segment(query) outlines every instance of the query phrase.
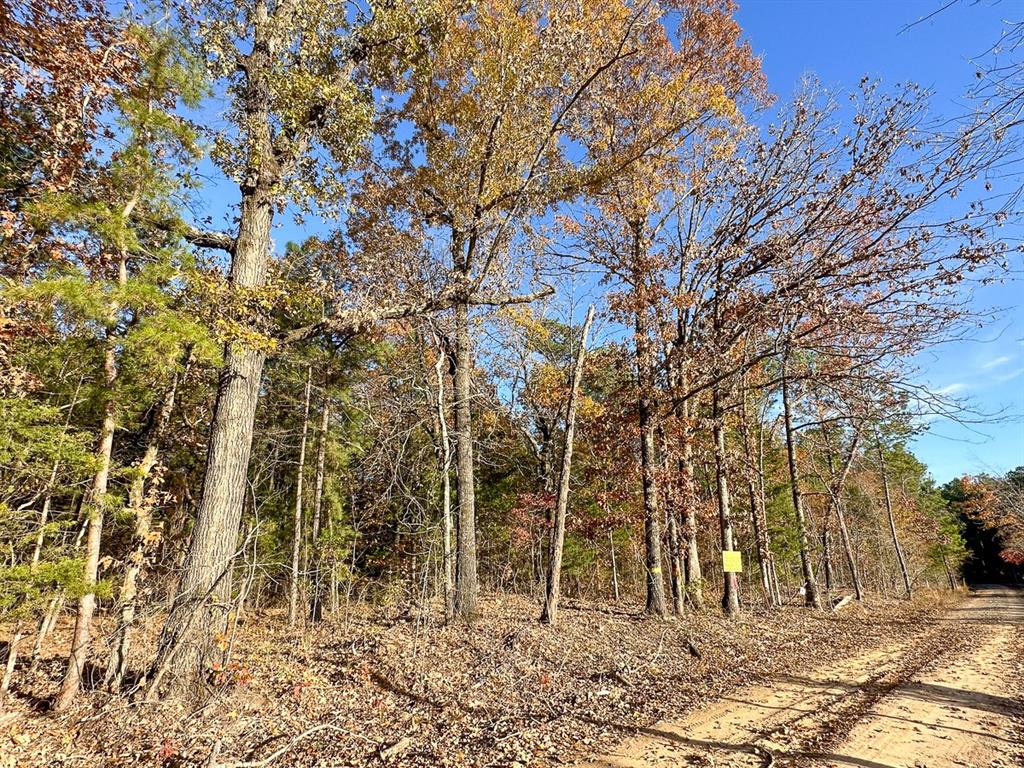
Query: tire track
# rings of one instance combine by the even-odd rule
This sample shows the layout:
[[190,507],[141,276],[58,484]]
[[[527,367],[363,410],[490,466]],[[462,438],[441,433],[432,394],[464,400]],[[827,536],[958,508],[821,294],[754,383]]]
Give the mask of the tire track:
[[[903,742],[930,743],[938,755],[948,740],[951,744],[984,740],[988,719],[954,713],[966,711],[948,702],[929,702],[929,698],[956,697],[959,689],[926,682],[942,672],[954,682],[966,675],[965,700],[987,703],[985,689],[1000,688],[1002,679],[1015,677],[1012,669],[992,666],[991,657],[1005,655],[1007,664],[1024,637],[1024,593],[995,589],[971,597],[940,620],[880,650],[860,654],[839,664],[800,675],[770,677],[715,700],[678,720],[640,729],[611,753],[580,768],[647,768],[666,765],[712,765],[724,767],[772,766],[782,768],[829,765],[886,768],[891,765],[915,765],[914,759],[891,763],[856,756],[857,749],[879,752],[877,732],[898,734],[888,742],[901,749]],[[915,709],[926,710],[942,705],[952,712],[946,720],[917,722]],[[1014,718],[1012,711],[994,726],[1010,731]],[[927,768],[957,764],[938,761]],[[1002,705],[1006,696],[992,699]]]

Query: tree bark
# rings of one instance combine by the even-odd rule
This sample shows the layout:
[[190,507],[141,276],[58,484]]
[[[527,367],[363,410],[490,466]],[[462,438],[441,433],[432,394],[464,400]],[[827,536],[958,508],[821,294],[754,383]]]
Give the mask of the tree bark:
[[[766,506],[765,473],[764,464],[764,429],[760,428],[758,433],[757,452],[757,494],[759,515],[765,531],[767,541],[768,529]],[[770,583],[775,605],[780,607],[783,603],[782,594],[774,554],[771,550],[769,541],[768,556]]]
[[946,554],[942,552],[942,561],[947,578],[951,591],[956,591],[957,587],[957,583],[948,562]]
[[[208,449],[202,493],[178,591],[160,638],[146,697],[155,699],[172,664],[174,668],[170,688],[172,693],[199,695],[205,690],[207,674],[224,658],[223,638],[231,600],[230,568],[234,559],[241,518],[254,423],[265,358],[263,349],[231,341],[225,348],[225,361],[220,376]],[[273,200],[267,189],[260,185],[243,195],[239,232],[230,275],[232,285],[240,290],[263,287],[270,254]]]
[[301,556],[303,537],[303,496],[306,450],[309,425],[309,417],[312,381],[312,366],[308,365],[305,385],[302,423],[295,491],[295,497],[293,521],[292,556],[290,577],[288,621],[290,626],[294,627],[298,619],[299,598],[301,583]]
[[[716,386],[713,390],[713,423],[716,489],[719,513],[721,547],[724,552],[734,550],[734,538],[731,520],[731,503],[728,483],[724,415],[721,402],[721,390]],[[723,571],[723,585],[722,608],[724,613],[730,617],[738,615],[740,611],[737,574]]]
[[751,521],[765,602],[770,607],[777,606],[776,597],[776,590],[773,586],[774,574],[774,560],[771,550],[764,505],[764,497],[754,479],[761,471],[760,462],[755,462],[750,435],[750,424],[745,381],[741,404],[742,435],[744,452],[747,465],[748,490]]
[[666,613],[661,546],[659,495],[657,473],[655,404],[653,396],[655,388],[653,350],[644,310],[639,307],[634,316],[635,323],[634,334],[636,353],[642,484],[644,512],[646,588],[646,614],[663,617]]
[[[159,693],[170,668],[175,669],[167,687],[173,692],[199,694],[205,691],[207,674],[226,659],[225,626],[231,603],[231,570],[238,540],[254,424],[266,352],[263,346],[230,339],[226,344],[209,441],[204,480],[196,520],[179,587],[159,641],[146,696],[153,700]],[[244,64],[235,106],[242,116],[239,152],[245,156],[239,182],[240,200],[237,236],[212,244],[231,251],[230,285],[241,306],[249,306],[249,297],[265,286],[272,246],[271,228],[283,175],[304,144],[274,145],[272,81],[291,36],[290,4],[280,4],[274,8],[260,2],[249,17],[251,45],[239,58]]]
[[323,614],[323,557],[321,537],[323,526],[323,497],[325,478],[326,450],[330,413],[330,402],[325,381],[321,410],[315,471],[312,528],[311,533],[313,557],[315,564],[310,610],[310,621],[321,622]]
[[822,559],[824,575],[825,591],[827,597],[831,602],[831,596],[834,585],[833,570],[831,560],[831,541],[830,532],[831,514],[832,508],[827,507],[822,522],[821,536]]
[[791,484],[791,490],[800,547],[800,555],[805,591],[805,601],[807,606],[820,610],[822,606],[818,587],[809,551],[809,540],[800,484],[800,476],[796,458],[795,441],[787,372],[788,353],[783,356],[781,382],[787,454]]
[[663,424],[659,424],[657,432],[661,449],[661,468],[666,479],[664,484],[665,498],[665,520],[670,572],[670,589],[672,601],[672,610],[675,615],[683,615],[685,605],[685,573],[678,520],[680,512],[678,478],[672,478],[670,468],[675,456],[669,443]]
[[554,517],[554,523],[548,567],[546,597],[541,617],[542,622],[553,624],[557,621],[558,606],[560,597],[561,566],[563,552],[570,482],[576,415],[586,353],[586,347],[590,330],[594,316],[594,309],[592,304],[588,309],[582,332],[579,349],[572,373],[569,396],[566,413],[566,424]]
[[179,382],[187,373],[191,349],[185,351],[182,372],[176,372],[150,428],[146,449],[137,467],[129,492],[129,509],[133,514],[135,521],[131,551],[126,560],[127,565],[118,600],[120,607],[120,620],[112,644],[103,685],[112,691],[119,689],[126,670],[131,638],[137,607],[138,580],[144,564],[152,518],[152,505],[147,502],[145,496],[145,484],[157,461],[163,435],[173,410]]
[[[91,637],[91,627],[96,604],[95,587],[98,577],[102,530],[116,419],[116,409],[114,388],[117,376],[116,343],[112,327],[107,326],[104,355],[104,415],[96,451],[97,467],[83,510],[88,522],[84,574],[85,592],[79,599],[71,649],[64,677],[53,706],[56,711],[65,710],[71,705],[82,688],[84,667],[87,660]],[[123,286],[126,279],[126,264],[121,259],[119,280]]]
[[758,499],[758,490],[755,483],[751,478],[748,482],[749,508],[752,528],[754,535],[762,588],[765,602],[768,607],[776,607],[774,592],[772,585],[772,560],[770,551],[766,545],[767,532],[764,525],[763,512]]
[[693,440],[691,427],[689,421],[689,401],[684,401],[680,409],[681,433],[678,464],[681,502],[683,507],[683,533],[685,541],[684,563],[685,567],[686,600],[692,608],[699,610],[704,606],[703,579],[699,556],[699,550],[697,534],[697,496],[693,463]]
[[618,574],[616,557],[615,552],[615,544],[613,531],[609,530],[610,555],[612,570],[613,589],[614,599],[617,604],[620,598]]
[[458,518],[457,522],[454,615],[466,620],[472,619],[477,611],[478,592],[475,517],[474,459],[471,404],[472,356],[468,302],[462,299],[455,306],[456,334],[454,396]]
[[666,512],[666,519],[670,565],[670,582],[672,598],[672,607],[674,615],[680,615],[684,614],[685,592],[685,575],[683,566],[681,545],[675,509],[671,504]]
[[442,563],[444,613],[446,621],[450,621],[454,617],[455,605],[455,566],[453,554],[453,535],[454,531],[451,498],[451,446],[448,425],[444,380],[446,363],[451,362],[449,357],[439,339],[438,346],[438,355],[435,367],[436,389],[436,416],[438,423],[438,462],[441,481]]

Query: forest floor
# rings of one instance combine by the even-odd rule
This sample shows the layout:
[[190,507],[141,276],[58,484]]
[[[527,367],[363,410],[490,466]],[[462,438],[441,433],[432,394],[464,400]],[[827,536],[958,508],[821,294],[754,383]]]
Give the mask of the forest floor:
[[643,768],[666,765],[762,766],[783,765],[878,768],[1024,765],[1024,591],[988,586],[975,591],[966,601],[929,623],[925,632],[907,635],[886,646],[858,653],[836,664],[821,665],[809,671],[773,675],[753,686],[742,687],[682,717],[645,728],[604,756],[579,768]]
[[[355,602],[330,620],[305,630],[288,628],[279,611],[248,618],[235,639],[234,681],[197,709],[174,702],[147,704],[89,689],[74,710],[57,716],[46,709],[57,687],[71,632],[68,620],[48,643],[35,673],[20,667],[14,681],[12,709],[0,715],[0,768],[39,766],[135,766],[237,768],[244,766],[488,766],[513,768],[575,764],[605,754],[594,766],[703,765],[770,764],[777,759],[822,760],[873,768],[882,765],[877,727],[884,727],[894,745],[909,743],[933,722],[972,732],[1006,730],[1020,685],[1024,648],[1019,612],[1015,624],[1004,604],[1017,596],[968,597],[933,592],[911,602],[877,599],[818,614],[796,606],[769,613],[752,608],[736,621],[726,620],[711,606],[704,612],[666,621],[649,621],[626,607],[567,601],[555,628],[538,624],[536,602],[520,597],[492,596],[483,601],[481,616],[470,628]],[[138,659],[149,654],[160,617],[153,616],[134,647]],[[998,742],[1004,764],[1013,764],[1011,742]],[[902,708],[937,708],[910,716]]]

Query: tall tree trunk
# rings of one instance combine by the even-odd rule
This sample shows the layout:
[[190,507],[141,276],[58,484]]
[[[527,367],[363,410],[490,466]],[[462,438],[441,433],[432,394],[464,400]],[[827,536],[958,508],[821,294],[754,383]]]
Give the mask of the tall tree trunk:
[[288,620],[290,626],[294,626],[298,619],[299,596],[301,589],[301,554],[304,535],[303,524],[303,497],[306,450],[308,433],[312,380],[312,366],[308,364],[304,393],[303,413],[295,492],[293,524],[292,557],[290,579]]
[[473,365],[468,302],[461,299],[455,306],[456,334],[454,396],[457,487],[457,508],[456,565],[454,607],[455,615],[466,620],[472,619],[476,613],[478,596],[475,513],[474,461],[471,397],[471,385]]
[[661,546],[659,495],[657,476],[656,435],[657,424],[655,411],[654,394],[655,385],[652,343],[644,311],[641,307],[635,313],[635,340],[638,381],[638,404],[645,533],[646,599],[646,611],[649,615],[664,616],[666,612]]
[[742,435],[744,452],[747,465],[748,488],[751,522],[754,535],[763,592],[766,604],[771,607],[777,605],[773,585],[774,562],[771,551],[764,506],[764,499],[755,481],[755,477],[760,471],[759,463],[755,462],[750,435],[750,426],[746,386],[744,381],[741,405]]
[[905,598],[909,600],[912,596],[912,585],[904,552],[899,539],[889,485],[883,448],[880,438],[877,445],[880,472],[883,485],[884,500],[893,544],[904,587]]
[[[116,343],[112,327],[107,326],[104,355],[104,415],[96,451],[97,467],[82,511],[87,518],[86,557],[83,577],[86,589],[79,599],[71,649],[64,678],[54,703],[54,709],[58,711],[68,709],[82,688],[84,667],[87,660],[91,637],[91,627],[96,604],[95,586],[98,576],[102,530],[114,435],[116,407],[114,388],[117,376]],[[122,285],[126,282],[126,263],[121,259],[119,279]]]
[[775,604],[770,571],[770,553],[766,552],[763,543],[766,532],[762,526],[757,497],[757,490],[755,482],[751,479],[747,483],[749,502],[749,508],[752,528],[755,539],[755,547],[757,554],[762,590],[765,602],[768,607],[773,607]]
[[[266,352],[263,345],[233,339],[226,343],[210,434],[202,493],[180,583],[158,643],[158,649],[150,671],[147,699],[155,699],[164,687],[178,693],[203,694],[209,671],[226,660],[230,649],[224,642],[232,600],[231,571],[237,548],[254,425]],[[240,145],[243,167],[239,175],[240,206],[236,237],[228,244],[218,243],[231,253],[229,283],[242,308],[250,305],[249,297],[265,286],[272,248],[271,228],[283,174],[296,159],[299,149],[276,146],[272,118],[274,72],[278,68],[289,22],[262,2],[256,4],[249,18],[252,42],[245,56],[235,106],[244,116]],[[173,666],[170,685],[164,686],[164,679]]]
[[[200,694],[205,690],[208,671],[223,660],[226,650],[217,638],[224,635],[231,604],[231,569],[237,545],[256,412],[266,352],[259,348],[236,341],[227,343],[211,428],[202,493],[178,591],[160,637],[146,698],[157,698],[164,678],[173,665],[172,692]],[[266,186],[256,182],[254,189],[244,188],[238,236],[234,249],[230,278],[233,287],[243,290],[264,286],[271,246],[271,228],[274,200]]]
[[679,418],[681,422],[681,432],[678,462],[680,495],[683,508],[683,534],[685,541],[684,563],[685,567],[686,601],[695,609],[702,609],[704,602],[702,569],[700,564],[697,531],[697,495],[693,462],[693,436],[689,419],[690,401],[684,401],[680,407]]
[[[767,541],[768,527],[766,505],[765,470],[764,465],[764,411],[759,417],[759,424],[757,446],[756,478],[757,482],[757,495],[760,518],[763,524]],[[768,540],[769,546],[767,551],[769,566],[769,577],[775,605],[780,607],[783,603],[782,594],[776,562]]]
[[[330,610],[332,614],[336,614],[339,609],[340,603],[340,598],[339,581],[336,555],[332,554],[328,567],[328,590]],[[334,537],[334,516],[328,515],[326,519],[328,535],[332,540]],[[354,561],[355,553],[355,547],[353,543],[352,553]],[[353,561],[353,571],[355,565]]]
[[126,569],[118,600],[120,607],[120,620],[112,644],[103,685],[110,690],[119,689],[126,670],[131,638],[137,607],[138,580],[144,565],[152,519],[152,504],[146,501],[145,484],[157,461],[163,435],[173,410],[179,381],[187,374],[191,348],[185,351],[182,372],[176,372],[150,427],[146,449],[136,469],[129,492],[129,508],[135,519],[131,551],[126,560]]
[[830,596],[833,590],[834,584],[833,570],[831,560],[831,540],[830,533],[831,513],[832,509],[830,505],[826,510],[822,520],[821,538],[822,556],[826,596]]
[[[721,547],[724,552],[734,550],[734,539],[731,518],[731,504],[727,473],[726,449],[724,415],[721,402],[720,388],[716,386],[713,390],[713,423],[716,487],[719,514]],[[728,616],[736,616],[740,612],[737,574],[723,571],[723,586],[722,609]]]
[[680,537],[676,517],[676,511],[673,505],[669,505],[666,514],[666,519],[670,564],[670,572],[672,600],[672,607],[674,615],[680,615],[684,614],[685,592],[685,578]]
[[322,549],[321,534],[323,527],[323,496],[325,479],[326,451],[330,412],[330,401],[325,380],[321,409],[315,470],[312,526],[311,534],[313,557],[315,564],[310,610],[310,621],[321,622],[323,613],[323,594],[324,584],[323,573],[324,561]]
[[[92,618],[95,611],[96,599],[94,588],[97,581],[104,512],[116,421],[115,384],[118,376],[116,328],[121,301],[118,296],[109,303],[106,323],[104,351],[104,416],[97,449],[98,466],[83,510],[88,521],[84,583],[90,589],[80,597],[72,646],[67,669],[53,707],[58,711],[68,708],[81,689],[83,668],[88,656]],[[123,291],[127,287],[128,271],[128,252],[122,242],[119,255],[117,278],[118,288]],[[120,212],[122,222],[128,222],[141,197],[141,186],[136,185]]]
[[436,391],[436,416],[438,424],[438,468],[441,479],[442,565],[443,596],[445,620],[449,621],[453,618],[455,609],[454,597],[455,593],[455,568],[453,548],[453,538],[454,530],[451,497],[451,445],[448,427],[447,408],[444,383],[446,362],[451,367],[452,361],[438,338],[438,355],[435,367]]
[[560,590],[561,570],[570,482],[576,414],[589,334],[594,316],[594,309],[592,304],[588,309],[582,332],[579,349],[572,373],[569,397],[566,414],[566,425],[557,493],[557,499],[554,511],[554,523],[547,577],[546,597],[541,617],[542,622],[554,624],[557,619]]
[[[672,610],[675,615],[683,615],[685,605],[685,576],[678,520],[680,508],[677,478],[667,479],[664,484],[665,498],[665,520],[670,570],[670,588],[672,600]],[[659,424],[657,432],[661,449],[661,468],[666,478],[671,478],[670,466],[675,457],[670,445],[663,425]]]
[[849,452],[837,477],[834,472],[831,444],[826,443],[827,457],[829,468],[836,480],[829,489],[830,499],[838,524],[841,542],[843,548],[854,589],[855,597],[858,601],[863,600],[864,591],[859,568],[847,524],[843,500],[843,488],[857,451],[860,437],[859,433],[855,433]]
[[951,591],[956,591],[957,587],[957,583],[948,562],[946,554],[942,552],[942,561],[947,578]]
[[791,484],[791,490],[797,526],[802,571],[804,579],[805,597],[806,606],[821,610],[821,600],[809,551],[809,541],[806,518],[803,506],[803,499],[800,487],[800,476],[796,458],[795,441],[788,381],[788,352],[783,356],[782,371],[782,395],[787,454]]
[[[777,566],[774,554],[769,546],[767,554],[768,558],[768,566],[769,586],[771,591],[773,604],[778,607],[783,605],[783,601]],[[758,478],[757,489],[758,513],[766,532],[768,529],[765,498],[764,477],[762,476]]]

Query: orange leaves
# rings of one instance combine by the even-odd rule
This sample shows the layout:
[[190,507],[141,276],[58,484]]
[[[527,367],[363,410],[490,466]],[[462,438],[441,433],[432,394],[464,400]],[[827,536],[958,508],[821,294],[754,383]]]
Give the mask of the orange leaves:
[[240,663],[234,661],[227,664],[215,663],[210,666],[210,680],[213,685],[218,686],[234,685],[241,686],[248,685],[252,680],[252,676],[251,671]]
[[157,757],[165,761],[178,756],[180,754],[180,750],[175,741],[169,738],[164,738],[156,752]]

